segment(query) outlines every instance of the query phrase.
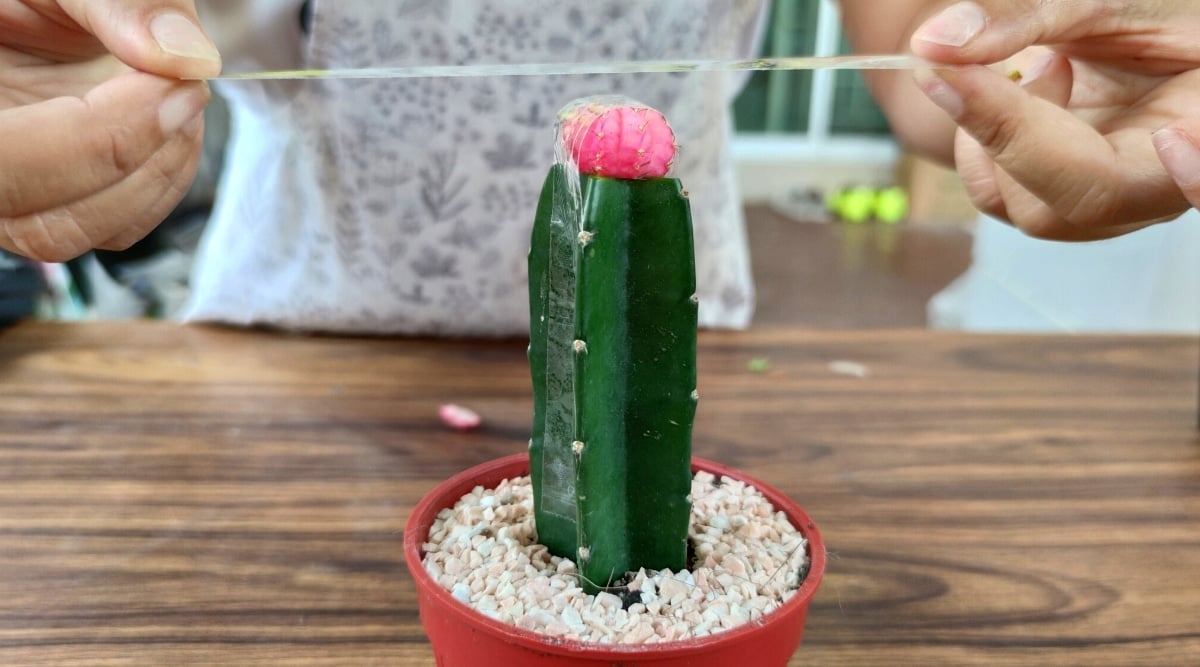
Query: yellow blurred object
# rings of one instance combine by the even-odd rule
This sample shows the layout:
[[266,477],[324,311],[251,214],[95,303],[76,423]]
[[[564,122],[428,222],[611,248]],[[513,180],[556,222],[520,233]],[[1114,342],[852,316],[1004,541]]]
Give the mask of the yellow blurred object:
[[871,188],[864,186],[859,186],[839,191],[831,198],[830,209],[838,218],[851,223],[862,223],[871,218],[875,207],[875,191]]
[[881,222],[889,224],[896,224],[907,218],[909,210],[909,198],[907,192],[899,186],[894,186],[880,190],[875,194],[874,209],[874,217]]

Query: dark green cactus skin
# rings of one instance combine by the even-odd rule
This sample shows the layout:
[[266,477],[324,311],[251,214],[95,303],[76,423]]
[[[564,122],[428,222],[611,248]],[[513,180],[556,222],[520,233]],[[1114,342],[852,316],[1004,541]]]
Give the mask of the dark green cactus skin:
[[529,259],[531,341],[529,354],[535,401],[533,433],[530,449],[538,539],[553,552],[579,563],[584,588],[590,593],[637,568],[679,570],[686,567],[692,423],[695,412],[697,306],[690,206],[676,179],[628,180],[581,176],[582,229],[551,221],[556,200],[562,207],[565,170],[557,164],[548,175],[536,215]]

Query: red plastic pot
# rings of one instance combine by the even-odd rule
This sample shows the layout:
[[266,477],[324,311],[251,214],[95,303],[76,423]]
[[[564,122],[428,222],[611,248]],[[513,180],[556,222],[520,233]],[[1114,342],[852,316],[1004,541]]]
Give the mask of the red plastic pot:
[[437,514],[477,486],[493,488],[503,480],[526,475],[529,471],[528,455],[520,454],[487,462],[456,475],[436,487],[419,502],[406,524],[403,542],[405,560],[417,584],[421,619],[439,667],[634,667],[726,667],[739,664],[760,667],[784,667],[801,642],[809,604],[823,576],[826,557],[824,543],[813,521],[800,507],[776,489],[732,469],[707,460],[693,459],[693,469],[738,479],[754,486],[779,510],[783,511],[807,539],[811,567],[799,590],[785,604],[755,623],[749,623],[711,636],[660,644],[638,645],[616,645],[557,640],[491,619],[456,599],[428,575],[422,564],[422,549]]

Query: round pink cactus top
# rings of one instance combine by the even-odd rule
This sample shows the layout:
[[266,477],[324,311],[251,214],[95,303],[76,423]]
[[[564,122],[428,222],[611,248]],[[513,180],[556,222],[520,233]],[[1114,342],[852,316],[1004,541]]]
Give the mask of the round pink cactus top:
[[675,135],[662,113],[645,105],[623,98],[611,97],[607,98],[585,98],[569,104],[559,114],[559,138],[564,154],[577,164],[581,173],[624,179],[646,179],[667,176],[672,166],[676,152]]

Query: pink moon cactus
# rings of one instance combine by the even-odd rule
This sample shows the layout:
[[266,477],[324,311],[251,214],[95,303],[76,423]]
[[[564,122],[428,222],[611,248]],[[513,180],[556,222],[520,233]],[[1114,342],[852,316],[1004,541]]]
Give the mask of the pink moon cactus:
[[661,113],[625,98],[580,99],[560,111],[556,163],[547,175],[532,230],[528,268],[530,299],[530,366],[535,398],[530,456],[538,539],[552,554],[575,561],[584,589],[594,593],[638,569],[680,571],[688,566],[687,544],[691,512],[691,433],[697,402],[696,350],[698,307],[691,206],[679,180],[668,175],[676,151],[674,134]]
[[583,174],[623,179],[640,179],[661,178],[668,174],[673,164],[677,149],[674,133],[663,114],[655,109],[620,98],[595,100],[594,98],[564,109],[560,114],[560,142],[569,152],[569,157]]

